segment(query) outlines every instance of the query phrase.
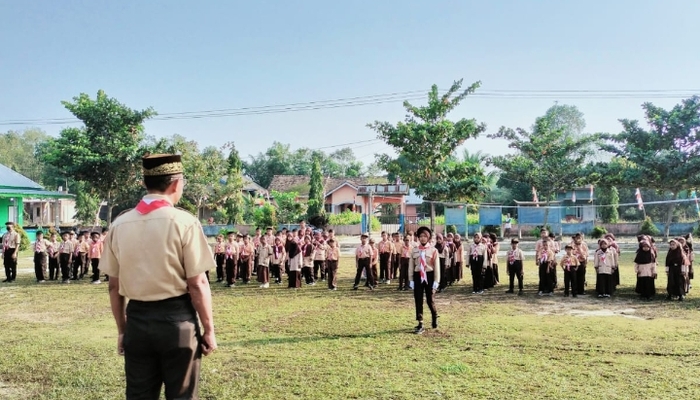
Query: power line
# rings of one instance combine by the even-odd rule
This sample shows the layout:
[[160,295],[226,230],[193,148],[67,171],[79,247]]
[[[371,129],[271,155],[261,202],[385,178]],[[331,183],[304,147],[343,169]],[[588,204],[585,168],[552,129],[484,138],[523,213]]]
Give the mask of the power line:
[[[372,105],[409,100],[419,100],[427,97],[427,92],[415,90],[409,91],[305,102],[247,107],[164,113],[150,119],[155,120],[198,119],[258,115],[340,108]],[[653,99],[686,98],[700,93],[700,89],[675,90],[659,89],[635,90],[595,90],[585,89],[547,90],[509,90],[497,89],[495,90],[483,90],[473,93],[468,97],[486,99],[597,99],[636,99],[640,98]],[[43,118],[39,119],[10,120],[0,121],[0,125],[50,125],[79,123],[80,119],[70,118]],[[439,94],[445,94],[447,90],[442,90]]]

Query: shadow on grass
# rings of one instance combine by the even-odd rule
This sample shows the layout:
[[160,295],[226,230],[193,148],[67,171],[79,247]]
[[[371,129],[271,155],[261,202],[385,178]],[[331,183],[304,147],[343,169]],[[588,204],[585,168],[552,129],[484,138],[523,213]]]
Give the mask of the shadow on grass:
[[246,340],[242,341],[224,342],[218,344],[222,346],[232,345],[237,346],[259,346],[268,345],[291,344],[295,344],[315,342],[331,340],[350,339],[360,339],[375,338],[385,336],[390,336],[398,334],[410,333],[410,330],[406,329],[396,329],[394,330],[390,330],[353,334],[339,334],[319,336],[290,337],[270,338]]

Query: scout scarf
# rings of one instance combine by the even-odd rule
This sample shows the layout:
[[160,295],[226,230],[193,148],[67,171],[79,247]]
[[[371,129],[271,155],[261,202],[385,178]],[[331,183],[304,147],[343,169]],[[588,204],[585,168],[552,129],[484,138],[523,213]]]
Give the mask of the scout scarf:
[[278,245],[274,246],[274,257],[275,259],[279,259],[281,254],[282,246],[276,246]]
[[35,252],[38,252],[36,253],[42,252],[41,249],[42,249],[41,246],[41,242],[37,240],[35,244]]
[[226,258],[228,259],[232,259],[233,257],[233,248],[230,244],[228,245],[227,245],[225,250]]
[[162,199],[142,199],[137,205],[135,209],[139,214],[144,215],[148,214],[151,212],[164,207],[172,207],[172,204],[166,200]]
[[544,263],[548,261],[548,255],[546,251],[543,251],[543,252],[540,259],[540,263]]
[[421,246],[423,245],[419,246],[420,254],[420,269],[419,271],[421,279],[421,283],[427,282],[427,274],[426,269],[427,265],[426,256],[426,250],[430,247],[426,246]]
[[512,250],[508,252],[508,263],[512,265],[515,261],[515,251],[512,251]]
[[599,250],[599,257],[602,264],[605,264],[606,260],[606,252],[602,250]]
[[472,258],[476,260],[477,259],[479,255],[479,250],[478,252],[479,246],[478,244],[474,244],[472,247],[472,251],[471,254]]
[[96,256],[98,251],[98,246],[99,242],[95,241],[93,241],[93,242],[90,247],[91,247],[91,254],[92,256]]
[[570,257],[567,257],[565,263],[566,271],[570,271],[571,263]]

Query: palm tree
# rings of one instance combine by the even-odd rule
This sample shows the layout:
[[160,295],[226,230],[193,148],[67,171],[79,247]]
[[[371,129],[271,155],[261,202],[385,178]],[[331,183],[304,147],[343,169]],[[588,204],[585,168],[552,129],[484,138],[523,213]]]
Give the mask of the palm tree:
[[484,170],[486,179],[485,183],[488,188],[488,191],[486,195],[489,199],[489,201],[493,201],[493,193],[497,188],[497,184],[499,177],[499,171],[494,169],[489,170],[487,163],[489,156],[481,151],[471,152],[467,149],[463,149],[461,160],[473,164],[479,164]]

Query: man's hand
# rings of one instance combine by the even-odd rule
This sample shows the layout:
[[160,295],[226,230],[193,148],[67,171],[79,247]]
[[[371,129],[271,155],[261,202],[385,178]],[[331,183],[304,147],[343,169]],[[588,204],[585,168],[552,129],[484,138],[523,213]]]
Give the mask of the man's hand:
[[12,258],[14,259],[12,260],[17,260],[17,253],[13,253]]
[[119,334],[118,337],[117,345],[117,349],[118,355],[123,356],[124,356],[124,348],[123,344],[124,334]]
[[205,332],[202,338],[202,342],[201,346],[203,355],[207,356],[211,354],[215,350],[218,348],[214,332]]

